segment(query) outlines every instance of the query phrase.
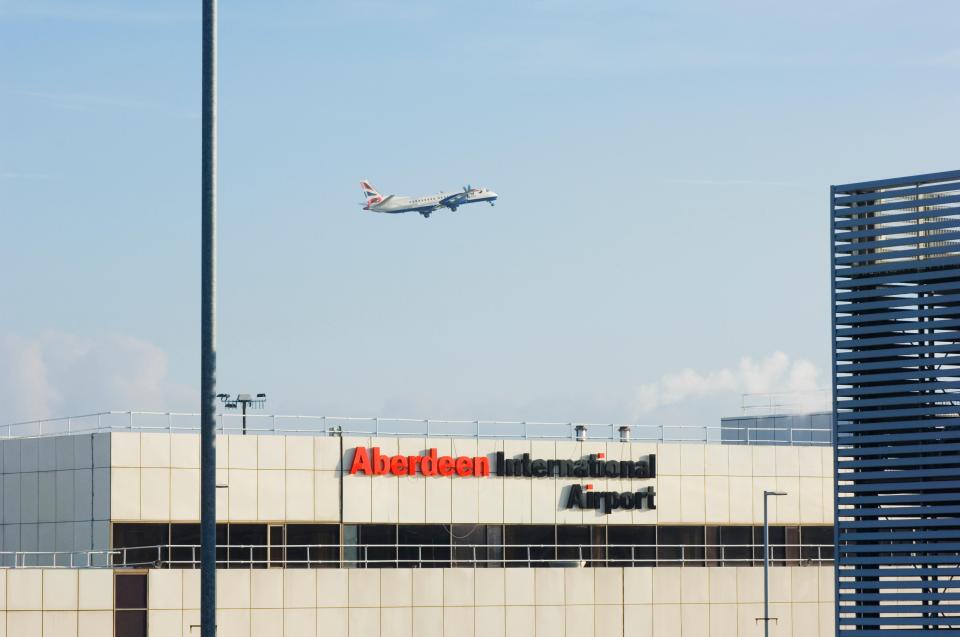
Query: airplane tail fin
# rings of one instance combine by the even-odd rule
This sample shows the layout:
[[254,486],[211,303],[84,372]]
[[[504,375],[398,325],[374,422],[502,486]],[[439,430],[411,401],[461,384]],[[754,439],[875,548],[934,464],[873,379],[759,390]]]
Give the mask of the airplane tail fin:
[[378,191],[374,188],[370,182],[366,180],[362,180],[360,183],[363,194],[366,201],[366,208],[383,200],[383,198]]

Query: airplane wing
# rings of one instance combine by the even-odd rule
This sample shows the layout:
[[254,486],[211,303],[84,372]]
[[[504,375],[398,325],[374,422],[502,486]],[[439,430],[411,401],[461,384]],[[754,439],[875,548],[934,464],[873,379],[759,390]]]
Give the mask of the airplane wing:
[[454,209],[466,200],[469,194],[469,191],[456,193],[443,198],[438,202],[440,206],[450,207]]

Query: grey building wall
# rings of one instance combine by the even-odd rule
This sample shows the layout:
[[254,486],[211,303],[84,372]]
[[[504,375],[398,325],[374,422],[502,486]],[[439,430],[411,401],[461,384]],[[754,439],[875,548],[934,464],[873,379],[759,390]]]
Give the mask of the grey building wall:
[[[5,440],[0,443],[0,475],[3,479],[0,494],[0,565],[7,566],[13,564],[14,552],[49,551],[64,552],[56,557],[59,563],[70,564],[71,552],[109,548],[110,494],[110,433]],[[23,555],[24,563],[44,565],[54,558]]]

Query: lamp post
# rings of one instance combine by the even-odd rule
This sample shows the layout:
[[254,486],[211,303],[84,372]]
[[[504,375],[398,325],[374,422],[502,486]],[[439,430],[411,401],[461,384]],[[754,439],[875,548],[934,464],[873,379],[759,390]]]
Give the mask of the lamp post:
[[262,408],[266,400],[266,393],[258,393],[255,398],[248,394],[238,394],[235,398],[231,398],[229,394],[225,394],[221,393],[216,396],[224,403],[227,409],[235,409],[239,404],[242,409],[242,435],[246,435],[247,426],[246,425],[246,417],[248,405],[257,408]]
[[215,336],[216,284],[216,24],[217,0],[203,0],[202,8],[201,189],[201,342],[200,493],[201,560],[200,617],[201,637],[216,637],[216,450],[215,446],[216,378],[216,340]]
[[768,514],[768,498],[771,496],[786,496],[786,492],[764,490],[763,495],[763,530],[764,572],[764,615],[762,619],[764,623],[764,633],[765,637],[769,637],[769,623],[770,619],[769,612],[769,579],[768,575],[769,567],[769,537]]

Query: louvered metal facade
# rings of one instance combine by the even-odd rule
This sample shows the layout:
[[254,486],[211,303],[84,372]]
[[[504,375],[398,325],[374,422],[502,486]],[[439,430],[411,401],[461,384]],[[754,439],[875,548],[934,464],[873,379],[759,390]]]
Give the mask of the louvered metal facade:
[[831,188],[832,287],[833,300],[833,371],[836,459],[837,631],[844,635],[928,634],[960,635],[960,171],[835,186]]

